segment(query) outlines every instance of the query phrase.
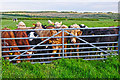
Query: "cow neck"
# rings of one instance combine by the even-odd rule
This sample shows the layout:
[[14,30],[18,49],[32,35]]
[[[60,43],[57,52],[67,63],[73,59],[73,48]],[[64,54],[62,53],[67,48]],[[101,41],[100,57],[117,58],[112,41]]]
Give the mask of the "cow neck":
[[23,30],[27,28],[25,28],[18,28],[15,30]]
[[[49,37],[50,35],[50,31],[40,30],[36,31],[35,31],[39,36],[40,37]],[[36,29],[45,29],[40,26],[35,28]]]
[[3,47],[4,46],[8,46],[8,44],[5,40],[4,42],[2,42]]

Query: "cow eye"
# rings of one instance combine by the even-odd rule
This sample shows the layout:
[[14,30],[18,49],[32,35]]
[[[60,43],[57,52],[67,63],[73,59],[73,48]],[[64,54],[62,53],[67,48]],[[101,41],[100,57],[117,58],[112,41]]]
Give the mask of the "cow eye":
[[78,31],[78,35],[81,35],[83,33],[80,31]]

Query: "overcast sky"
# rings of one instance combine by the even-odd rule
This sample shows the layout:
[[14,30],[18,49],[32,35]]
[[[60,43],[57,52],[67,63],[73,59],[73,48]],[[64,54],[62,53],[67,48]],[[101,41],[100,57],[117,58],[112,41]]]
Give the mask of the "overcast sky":
[[83,12],[87,11],[96,12],[102,12],[100,11],[105,12],[111,11],[114,12],[118,12],[118,1],[120,0],[18,0],[20,1],[14,0],[3,0],[1,1],[0,2],[0,11],[36,11],[49,10],[64,11],[74,11]]
[[118,2],[120,0],[0,0],[0,2]]

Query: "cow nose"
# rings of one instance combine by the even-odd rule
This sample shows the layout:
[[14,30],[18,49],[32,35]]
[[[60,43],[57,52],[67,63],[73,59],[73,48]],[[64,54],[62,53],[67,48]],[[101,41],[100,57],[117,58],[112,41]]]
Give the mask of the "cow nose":
[[73,43],[76,43],[76,41],[73,41]]
[[29,41],[32,41],[34,39],[29,39]]
[[59,38],[56,39],[59,40]]
[[76,40],[74,39],[71,40],[72,43],[76,43]]

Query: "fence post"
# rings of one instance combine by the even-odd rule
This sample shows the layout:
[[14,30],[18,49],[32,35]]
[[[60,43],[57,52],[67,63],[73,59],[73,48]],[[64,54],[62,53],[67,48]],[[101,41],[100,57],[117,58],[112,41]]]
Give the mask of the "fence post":
[[1,35],[1,30],[0,32],[0,60],[2,60],[2,45],[1,47],[2,42]]
[[62,29],[62,49],[63,59],[64,57],[64,29]]
[[118,56],[120,52],[120,26],[118,26],[119,28],[118,33],[119,31],[118,35],[119,33],[118,40]]
[[[2,80],[2,49],[1,42],[2,44],[1,33],[3,32],[0,31],[0,80]],[[0,19],[1,23],[0,21],[0,30],[2,29],[2,22],[1,24],[2,20],[2,19]],[[0,16],[0,18],[2,18],[2,16]]]

